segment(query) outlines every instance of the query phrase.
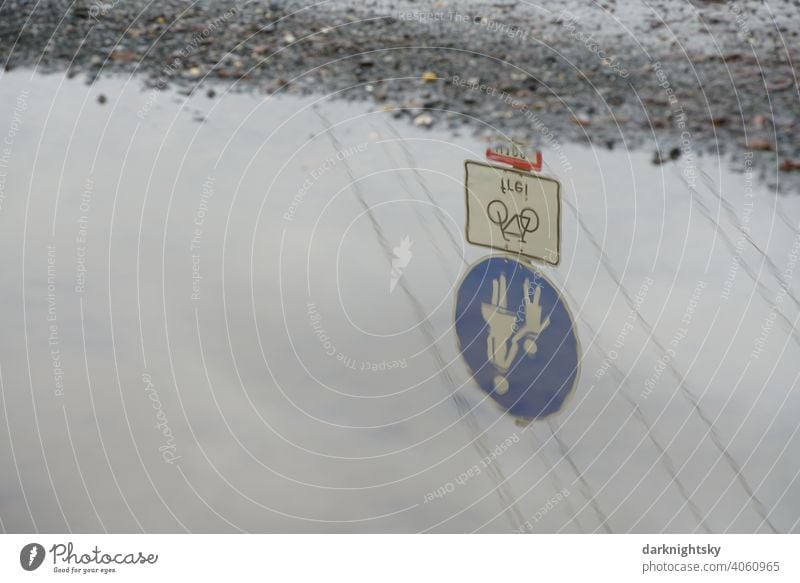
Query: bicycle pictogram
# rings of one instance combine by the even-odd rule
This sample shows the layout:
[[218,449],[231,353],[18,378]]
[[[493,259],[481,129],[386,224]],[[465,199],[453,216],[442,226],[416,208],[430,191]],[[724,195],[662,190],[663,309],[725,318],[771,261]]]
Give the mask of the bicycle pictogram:
[[504,239],[508,241],[510,236],[515,237],[525,244],[525,234],[535,232],[539,227],[540,222],[538,214],[534,209],[527,207],[521,209],[519,213],[513,214],[509,219],[509,211],[507,205],[502,200],[496,199],[488,204],[486,211],[488,217],[491,222],[499,226]]

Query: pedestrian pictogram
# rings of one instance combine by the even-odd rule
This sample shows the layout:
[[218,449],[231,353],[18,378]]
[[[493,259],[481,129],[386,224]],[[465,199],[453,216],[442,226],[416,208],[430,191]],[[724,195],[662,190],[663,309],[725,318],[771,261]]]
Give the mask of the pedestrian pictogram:
[[540,418],[558,411],[575,386],[578,375],[578,344],[572,318],[558,291],[541,273],[513,258],[496,256],[486,258],[471,268],[460,285],[456,301],[455,324],[461,352],[479,386],[510,413],[524,419]]

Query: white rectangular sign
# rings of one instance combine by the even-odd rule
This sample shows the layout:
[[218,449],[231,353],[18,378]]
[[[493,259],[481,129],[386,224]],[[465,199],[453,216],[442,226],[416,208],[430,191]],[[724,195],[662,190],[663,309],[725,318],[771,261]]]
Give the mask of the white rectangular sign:
[[558,181],[527,172],[466,160],[467,239],[470,243],[503,250],[541,260],[556,265],[560,259],[560,185]]

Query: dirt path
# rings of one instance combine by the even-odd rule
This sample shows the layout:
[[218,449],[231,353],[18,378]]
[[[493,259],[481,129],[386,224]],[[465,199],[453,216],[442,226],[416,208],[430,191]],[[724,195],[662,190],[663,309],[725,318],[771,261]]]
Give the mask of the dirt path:
[[755,164],[769,184],[796,191],[800,173],[800,94],[792,64],[798,60],[797,22],[800,11],[794,2],[781,0],[728,2],[609,2],[589,6],[569,0],[554,8],[521,2],[376,2],[367,6],[354,2],[324,2],[311,8],[300,2],[200,2],[188,8],[181,2],[162,2],[149,6],[141,0],[108,3],[56,0],[32,3],[13,0],[0,6],[0,43],[9,68],[27,66],[70,71],[93,78],[101,74],[137,71],[149,85],[196,89],[200,83],[213,96],[226,86],[263,92],[331,92],[344,99],[366,100],[422,126],[446,126],[489,134],[505,133],[519,140],[550,145],[579,141],[610,148],[649,148],[658,164],[712,151],[733,154],[745,149],[756,151]]

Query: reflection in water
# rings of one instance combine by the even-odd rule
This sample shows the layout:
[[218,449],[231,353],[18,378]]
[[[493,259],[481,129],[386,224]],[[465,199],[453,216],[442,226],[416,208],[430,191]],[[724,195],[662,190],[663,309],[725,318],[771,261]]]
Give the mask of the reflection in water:
[[568,148],[569,168],[545,150],[545,173],[563,181],[561,265],[542,269],[561,291],[576,321],[581,349],[581,373],[573,395],[558,415],[520,427],[479,389],[458,352],[453,325],[455,291],[468,266],[489,252],[464,243],[463,160],[481,160],[484,143],[406,126],[383,113],[330,101],[227,94],[218,99],[159,92],[155,101],[131,80],[106,80],[93,85],[21,71],[4,75],[0,86],[3,102],[17,105],[0,113],[3,231],[2,429],[0,515],[9,531],[518,531],[796,531],[800,500],[795,483],[798,342],[792,325],[799,308],[793,276],[800,245],[792,227],[800,209],[794,199],[777,200],[716,159],[699,160],[694,193],[680,164],[652,167],[647,154]]
[[579,349],[572,319],[561,297],[544,276],[514,260],[496,257],[479,262],[467,275],[458,292],[455,327],[462,353],[473,374],[474,381],[512,414],[526,420],[543,418],[560,410],[575,386],[578,374]]

